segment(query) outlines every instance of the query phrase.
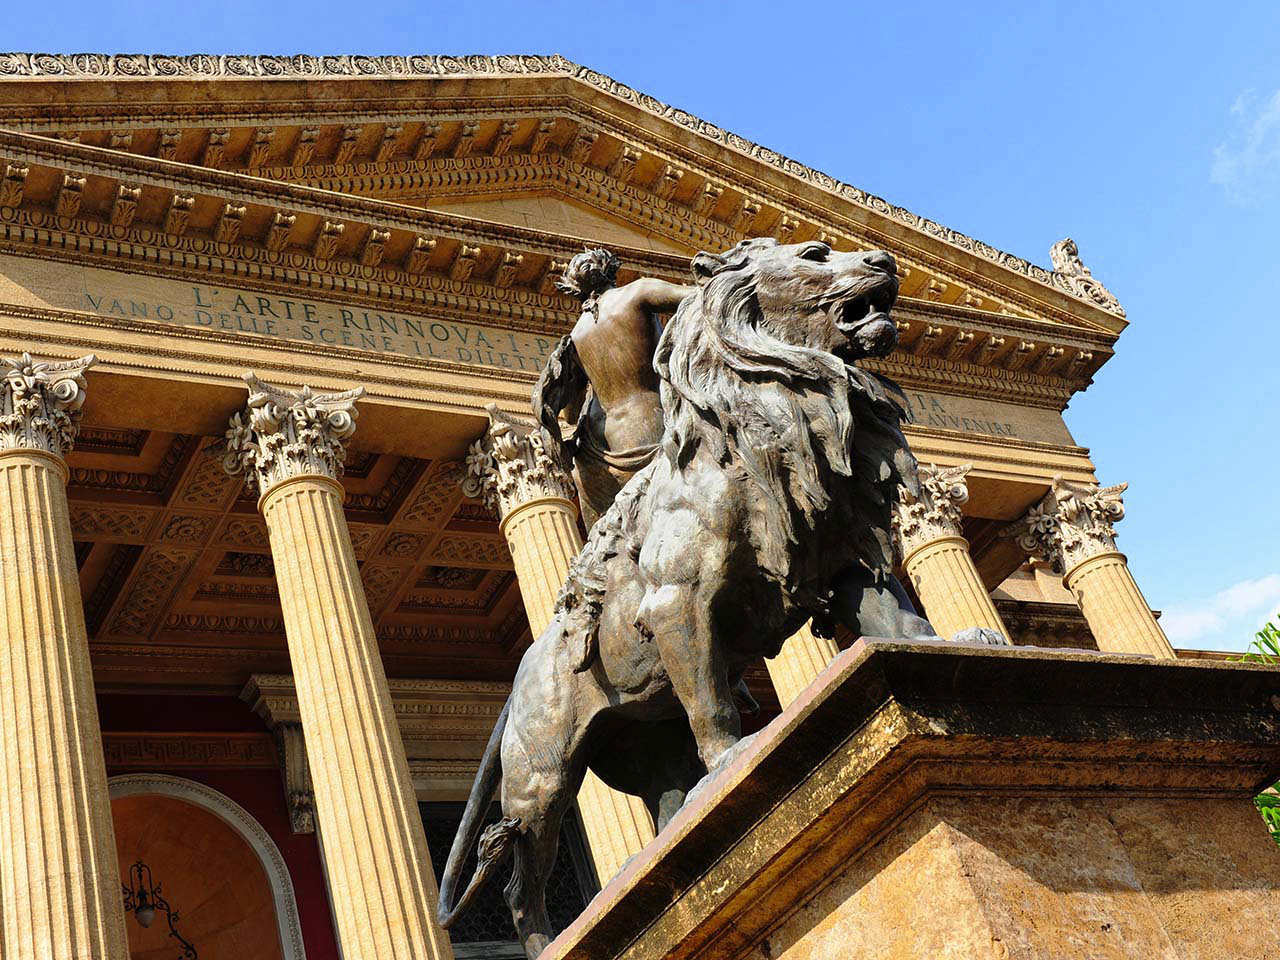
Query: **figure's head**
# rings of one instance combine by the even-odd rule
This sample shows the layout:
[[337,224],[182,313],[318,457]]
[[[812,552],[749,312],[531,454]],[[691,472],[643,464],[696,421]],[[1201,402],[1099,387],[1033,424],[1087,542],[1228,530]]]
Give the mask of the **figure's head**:
[[604,248],[590,248],[574,256],[567,265],[560,280],[556,282],[557,289],[580,300],[585,300],[614,286],[620,263],[616,256]]
[[708,302],[750,299],[760,328],[783,342],[820,349],[846,360],[886,356],[897,343],[897,330],[888,313],[896,300],[898,285],[894,257],[883,251],[835,252],[825,243],[814,241],[784,245],[771,238],[750,239],[720,255],[701,253],[694,258],[693,269],[703,287],[703,296]]

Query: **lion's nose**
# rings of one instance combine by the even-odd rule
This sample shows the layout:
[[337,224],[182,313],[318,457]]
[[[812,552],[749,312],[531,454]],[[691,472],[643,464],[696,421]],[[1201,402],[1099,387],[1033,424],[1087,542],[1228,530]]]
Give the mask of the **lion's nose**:
[[879,250],[867,252],[864,256],[864,261],[866,264],[891,274],[896,274],[896,263],[892,255],[887,252]]

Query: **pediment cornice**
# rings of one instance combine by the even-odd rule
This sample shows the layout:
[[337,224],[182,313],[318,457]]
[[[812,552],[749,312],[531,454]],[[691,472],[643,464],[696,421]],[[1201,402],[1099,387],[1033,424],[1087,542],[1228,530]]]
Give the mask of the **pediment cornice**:
[[[222,277],[286,295],[304,287],[320,298],[337,294],[351,302],[554,334],[565,331],[577,318],[576,304],[551,288],[564,262],[590,240],[469,218],[393,202],[25,134],[0,130],[0,155],[12,158],[0,181],[0,246],[4,251],[178,278]],[[955,392],[1020,397],[1024,403],[1061,409],[1111,354],[1115,335],[1086,325],[993,312],[965,303],[940,303],[908,278],[898,310],[901,344],[892,372],[906,383],[948,383]],[[627,267],[622,280],[641,274],[684,280],[688,258],[649,250],[616,248]]]
[[[463,120],[448,134],[458,145],[482,132],[487,145],[510,144],[518,126],[514,118],[540,104],[545,114],[539,122],[556,119],[557,109],[573,132],[573,144],[557,133],[559,148],[573,150],[580,131],[613,133],[639,147],[629,169],[654,168],[650,156],[671,160],[674,179],[688,167],[698,168],[690,179],[723,190],[717,179],[746,187],[747,193],[716,200],[718,217],[742,236],[790,230],[843,211],[846,223],[834,225],[860,239],[902,254],[904,245],[923,260],[920,266],[954,276],[934,278],[943,291],[971,282],[1006,291],[1009,313],[1059,312],[1117,334],[1124,328],[1123,311],[1076,277],[1040,267],[840,181],[559,56],[272,57],[268,56],[49,55],[0,53],[0,81],[49,80],[120,81],[254,83],[254,97],[233,98],[242,123],[261,124],[271,119],[274,96],[291,97],[297,85],[363,82],[364,122],[380,122],[369,110],[378,97],[375,81],[431,82],[432,112],[474,109],[485,81],[514,80],[487,92],[488,113],[499,122],[481,132],[480,122]],[[399,84],[382,92],[384,130],[406,126],[393,118],[424,109],[411,95],[422,92]],[[625,141],[616,149],[595,148],[595,157],[611,174],[616,163],[627,169],[629,148]],[[153,125],[166,122],[164,98],[150,98],[135,123]],[[313,121],[326,110],[335,122],[343,111],[339,102],[303,100]],[[130,113],[128,83],[110,109],[119,119]],[[58,105],[45,103],[48,122],[57,122]],[[662,163],[651,186],[664,189]],[[440,83],[458,81],[447,97]],[[216,104],[204,101],[211,119],[218,111]],[[507,103],[506,112],[493,109],[497,101]],[[213,131],[225,141],[229,130]],[[61,121],[76,123],[69,113]]]

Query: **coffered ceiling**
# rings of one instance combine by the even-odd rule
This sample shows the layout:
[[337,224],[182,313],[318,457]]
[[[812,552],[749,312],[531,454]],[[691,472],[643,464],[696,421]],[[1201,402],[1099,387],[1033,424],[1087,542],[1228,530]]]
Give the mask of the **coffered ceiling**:
[[[86,425],[69,460],[71,518],[95,670],[100,686],[151,684],[238,690],[251,672],[288,672],[288,659],[266,527],[241,481],[223,472],[217,438],[151,431],[111,429]],[[462,497],[458,463],[358,451],[351,454],[344,478],[346,515],[389,674],[474,679],[508,679],[529,636],[510,559],[494,515],[483,503]]]

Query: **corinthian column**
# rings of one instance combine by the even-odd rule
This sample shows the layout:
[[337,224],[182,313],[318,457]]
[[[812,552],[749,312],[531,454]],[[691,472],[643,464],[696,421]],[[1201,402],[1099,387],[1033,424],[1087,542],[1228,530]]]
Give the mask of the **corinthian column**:
[[807,624],[786,640],[776,657],[764,660],[781,706],[785,709],[813,681],[838,653],[839,649],[834,639],[816,636]]
[[916,497],[904,491],[893,518],[893,534],[905,569],[924,607],[924,613],[940,636],[949,637],[966,628],[979,627],[991,629],[1006,637],[1008,633],[977,571],[961,529],[961,509],[968,500],[967,477],[971,464],[948,468],[920,465],[920,496]]
[[355,403],[363,390],[317,396],[307,387],[297,394],[268,386],[250,374],[248,410],[233,417],[227,435],[226,468],[233,473],[244,472],[248,485],[260,493],[259,506],[267,525],[293,672],[341,951],[346,960],[423,960],[453,957],[449,938],[434,922],[438,895],[418,807],[343,509],[343,489],[339,481],[345,453],[343,442],[355,432]]
[[85,387],[84,373],[95,357],[60,363],[36,363],[26,354],[19,360],[0,359],[0,620],[0,901],[3,905],[3,955],[11,960],[125,960],[129,957],[107,783],[65,487],[68,473],[64,459],[76,437]]
[[1127,567],[1126,557],[1116,549],[1114,523],[1124,517],[1122,495],[1127,483],[1103,488],[1073,484],[1056,477],[1049,492],[1010,532],[1028,552],[1051,564],[1075,597],[1102,651],[1149,654],[1158,658],[1173,658],[1175,654]]
[[[538,433],[489,405],[490,426],[483,437],[473,445],[467,459],[468,475],[463,484],[466,495],[482,497],[499,512],[502,532],[508,542],[532,633],[536,638],[552,622],[556,598],[572,562],[584,544],[578,531],[573,482],[545,451]],[[588,769],[576,803],[589,850],[602,885],[613,877],[629,857],[637,853],[655,836],[652,820],[641,799],[612,789]]]

